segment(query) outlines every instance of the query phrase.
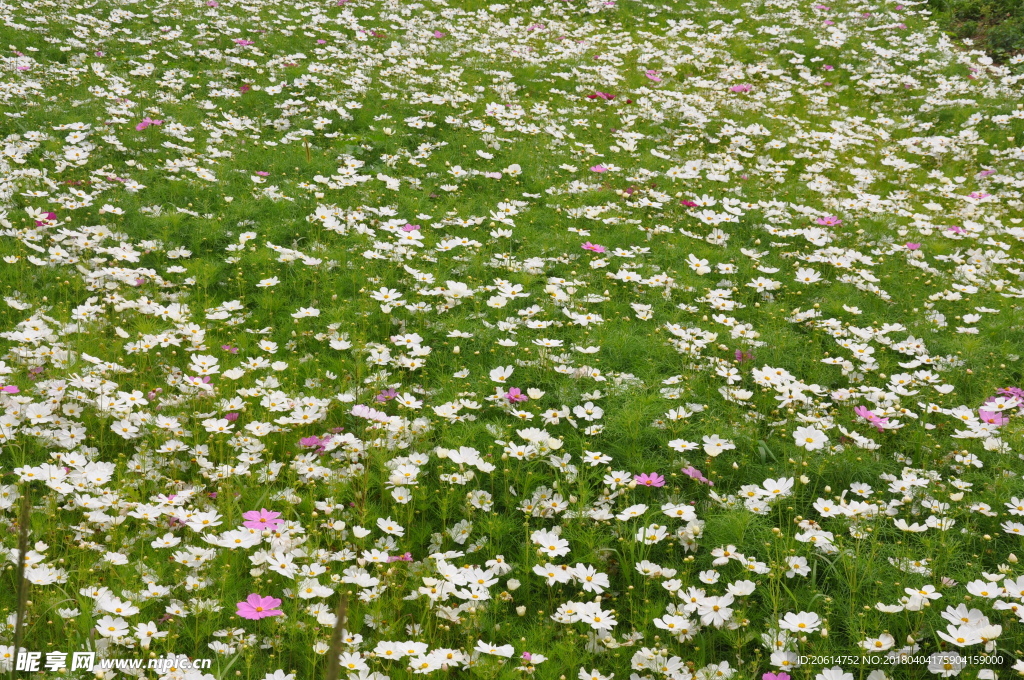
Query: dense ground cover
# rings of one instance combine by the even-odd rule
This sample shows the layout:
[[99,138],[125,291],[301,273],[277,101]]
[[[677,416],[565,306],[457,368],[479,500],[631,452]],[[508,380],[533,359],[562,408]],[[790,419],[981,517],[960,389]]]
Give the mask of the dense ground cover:
[[[14,667],[14,645],[39,653],[92,651],[106,657],[212,658],[211,669],[105,670],[101,676],[323,678],[336,628],[344,674],[370,679],[447,672],[482,678],[761,678],[765,672],[825,680],[1007,674],[1024,667],[1023,513],[1024,121],[1018,65],[956,48],[913,2],[443,2],[46,2],[2,2],[3,36],[0,277],[0,447],[0,670]],[[22,570],[27,604],[17,605]]]
[[970,41],[999,60],[1004,60],[1024,52],[1024,4],[1018,0],[929,0],[935,20],[956,38]]

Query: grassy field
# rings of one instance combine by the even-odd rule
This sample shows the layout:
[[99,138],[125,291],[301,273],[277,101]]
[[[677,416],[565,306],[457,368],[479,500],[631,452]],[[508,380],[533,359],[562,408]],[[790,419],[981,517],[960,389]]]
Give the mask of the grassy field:
[[955,38],[969,40],[975,45],[1001,60],[1006,60],[1024,52],[1024,4],[1017,0],[929,0],[934,13],[933,18]]
[[919,2],[559,0],[555,2],[240,1],[29,0],[2,4],[0,103],[0,257],[0,670],[13,676],[272,679],[457,677],[562,680],[874,680],[957,676],[989,680],[1024,672],[1024,367],[1024,94],[1022,60],[956,46]]

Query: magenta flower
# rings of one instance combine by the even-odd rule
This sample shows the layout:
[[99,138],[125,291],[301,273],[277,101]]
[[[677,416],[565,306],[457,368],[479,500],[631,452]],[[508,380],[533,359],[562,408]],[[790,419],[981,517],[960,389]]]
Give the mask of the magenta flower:
[[920,243],[915,243],[909,242],[905,244],[906,248],[911,251],[915,251],[920,249],[921,245]]
[[509,391],[503,396],[511,403],[523,402],[528,400],[528,396],[522,393],[520,389],[514,387],[509,389]]
[[397,397],[398,395],[397,391],[393,389],[388,389],[380,392],[380,393],[374,397],[377,402],[384,403],[393,399]]
[[994,426],[999,427],[1009,422],[1009,419],[1000,412],[996,411],[990,411],[979,409],[979,418],[986,423]]
[[700,482],[713,487],[715,484],[706,478],[701,471],[692,466],[681,469],[683,474],[688,476]]
[[605,246],[594,244],[588,241],[582,244],[582,249],[598,253],[603,253],[607,250]]
[[826,226],[838,226],[842,224],[842,220],[835,216],[827,216],[822,218],[817,219],[815,223],[819,225]]
[[402,561],[403,562],[411,562],[413,558],[412,557],[411,553],[407,552],[402,555],[393,555],[388,557],[387,561],[390,563]]
[[997,388],[996,393],[1002,396],[1009,396],[1018,398],[1020,400],[1024,401],[1024,389],[1016,387],[1007,387],[1003,388]]
[[152,119],[146,116],[140,123],[136,125],[135,129],[138,131],[144,130],[151,125],[162,125],[163,121],[159,120]]
[[270,511],[264,508],[258,511],[250,511],[243,513],[242,517],[246,520],[243,524],[246,528],[255,529],[275,529],[285,522],[280,519],[281,513]]
[[735,359],[740,363],[744,363],[750,361],[754,359],[753,353],[746,352],[739,350],[735,350]]
[[888,424],[888,418],[879,417],[864,406],[859,406],[854,408],[854,413],[858,416],[866,420],[876,428],[880,432],[884,431],[884,426]]
[[680,201],[680,205],[691,208],[695,207],[699,207],[697,203],[693,201],[684,199]]
[[651,487],[662,487],[665,485],[665,481],[664,477],[655,473],[645,473],[640,475],[634,476],[634,481],[639,485]]
[[246,39],[236,39],[233,43],[243,46],[249,46],[254,44],[254,41]]
[[834,69],[834,67],[830,65],[824,65],[822,68],[827,71],[833,71]]
[[784,672],[775,673],[767,672],[762,675],[762,680],[790,680],[791,676]]
[[0,393],[16,394],[20,392],[19,388],[14,385],[8,385],[0,387]]
[[596,92],[588,96],[589,99],[602,99],[608,101],[615,99],[615,95],[598,91],[594,91]]
[[277,609],[281,604],[282,600],[271,597],[263,597],[254,593],[249,595],[245,601],[237,603],[237,615],[243,618],[251,620],[256,620],[273,616],[280,616],[284,614],[283,611]]
[[238,412],[230,412],[225,415],[224,419],[233,422],[238,420],[239,416]]

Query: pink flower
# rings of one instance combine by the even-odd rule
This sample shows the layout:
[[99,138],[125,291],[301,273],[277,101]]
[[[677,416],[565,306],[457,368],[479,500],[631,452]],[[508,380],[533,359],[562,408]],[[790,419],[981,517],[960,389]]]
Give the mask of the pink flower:
[[959,226],[952,226],[947,228],[947,231],[959,234],[965,233],[965,229],[963,227]]
[[589,99],[602,99],[608,101],[615,99],[615,95],[598,91],[594,91],[596,92],[588,96]]
[[403,231],[408,232],[417,231],[421,229],[420,225],[406,224],[402,229]]
[[767,672],[762,675],[762,680],[790,680],[791,676],[784,672],[775,673]]
[[1003,425],[1010,421],[1001,412],[995,411],[987,411],[979,408],[979,417],[983,422],[998,427]]
[[654,82],[660,82],[663,80],[659,76],[659,72],[655,70],[647,70],[644,75],[649,79]]
[[327,41],[322,39],[318,39],[316,42],[316,44],[326,44]]
[[229,422],[233,422],[238,420],[239,416],[238,412],[230,412],[225,415],[225,420],[228,420]]
[[827,20],[822,23],[827,26],[831,26],[835,24],[835,22],[831,20]]
[[665,478],[657,473],[645,473],[634,477],[634,481],[639,485],[651,487],[663,487],[665,484]]
[[680,205],[691,208],[694,207],[698,207],[697,203],[693,201],[684,199],[680,201]]
[[832,71],[834,70],[834,66],[830,65],[825,65],[824,64],[823,69],[827,71]]
[[972,192],[969,196],[969,198],[979,200],[990,196],[990,194],[983,192]]
[[237,603],[237,615],[243,618],[251,620],[256,620],[272,616],[279,616],[283,615],[283,611],[275,609],[281,605],[282,600],[271,597],[263,597],[254,593],[249,595],[245,601]]
[[206,5],[206,6],[211,7],[218,7],[219,3],[214,0],[207,0]]
[[400,556],[394,555],[388,557],[387,561],[390,563],[401,561],[406,562],[411,562],[413,558],[412,557],[411,553],[407,552]]
[[715,484],[706,478],[701,471],[692,466],[681,469],[683,474],[688,476],[700,482],[713,487]]
[[596,173],[602,173],[607,172],[608,169],[602,165],[595,165],[590,168],[590,170]]
[[379,403],[385,403],[391,400],[396,398],[398,394],[396,390],[392,388],[388,388],[390,389],[383,390],[375,396],[375,400]]
[[582,244],[582,249],[598,253],[603,253],[607,251],[606,247],[598,244],[593,244],[588,241]]
[[911,251],[915,251],[920,249],[921,245],[920,243],[915,243],[909,242],[905,244],[906,248]]
[[443,38],[446,34],[440,31],[434,31],[433,33],[433,37],[438,39]]
[[735,358],[737,362],[742,363],[753,360],[753,354],[739,350],[735,350]]
[[885,427],[883,427],[889,423],[888,418],[883,418],[878,416],[863,406],[854,407],[854,411],[856,415],[866,420],[876,428],[880,432],[884,431]]
[[0,393],[16,394],[20,392],[20,390],[17,386],[13,385],[7,385],[0,388]]
[[243,46],[249,46],[254,44],[254,41],[246,39],[235,39],[233,43]]
[[265,177],[270,175],[270,173],[266,171],[256,171],[256,175],[258,176]]
[[523,652],[522,655],[522,659],[527,662],[530,662],[532,659],[532,654],[528,652]]
[[135,129],[138,131],[142,131],[151,125],[162,125],[163,121],[159,120],[152,119],[146,116],[139,124],[137,124]]
[[819,225],[826,226],[838,226],[842,224],[842,220],[835,216],[827,216],[822,218],[817,219],[815,223]]
[[285,522],[280,519],[281,513],[270,511],[264,508],[258,511],[248,511],[241,516],[246,520],[243,524],[246,528],[255,529],[274,529]]
[[753,86],[749,84],[739,84],[733,86],[729,88],[730,91],[736,93],[743,93],[750,92],[753,88]]
[[515,403],[527,401],[529,397],[521,392],[520,388],[510,388],[508,392],[503,396],[511,403]]

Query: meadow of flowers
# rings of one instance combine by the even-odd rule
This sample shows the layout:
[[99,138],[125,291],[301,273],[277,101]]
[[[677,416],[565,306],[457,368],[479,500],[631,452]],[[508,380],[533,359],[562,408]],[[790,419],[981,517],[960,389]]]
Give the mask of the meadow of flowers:
[[[876,680],[954,676],[992,680],[1024,669],[1024,311],[1024,58],[1001,64],[949,41],[919,2],[778,0],[508,0],[313,0],[2,0],[0,102],[0,671],[17,676],[396,680],[420,675],[565,680]],[[105,657],[177,659],[163,669],[73,670],[47,657],[77,650]],[[17,670],[18,649],[43,654],[38,673]]]

